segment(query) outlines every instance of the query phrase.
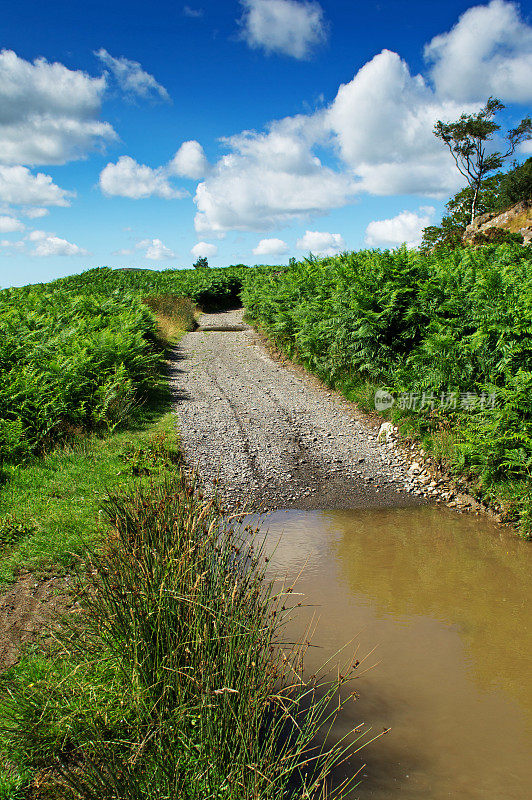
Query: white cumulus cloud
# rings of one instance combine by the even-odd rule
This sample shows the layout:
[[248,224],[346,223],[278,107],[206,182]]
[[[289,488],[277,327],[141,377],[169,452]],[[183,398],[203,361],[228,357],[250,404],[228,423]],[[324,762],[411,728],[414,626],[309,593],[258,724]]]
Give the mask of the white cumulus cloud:
[[[385,50],[363,66],[348,84],[340,86],[336,96],[327,108],[270,123],[265,132],[246,131],[224,140],[229,152],[220,158],[197,187],[195,199],[197,207],[195,226],[199,235],[222,235],[229,230],[268,230],[346,205],[362,192],[381,195],[416,194],[447,196],[462,185],[462,180],[448,152],[432,133],[437,119],[453,120],[463,112],[476,110],[479,105],[440,100],[421,75],[411,75],[407,64],[395,53]],[[316,154],[318,146],[339,158],[340,168],[325,166]]]
[[88,255],[88,251],[64,239],[58,237],[54,234],[38,230],[30,232],[28,238],[35,246],[30,255],[42,257],[55,256],[75,256]]
[[25,225],[19,220],[11,216],[5,215],[7,216],[0,216],[0,233],[8,233],[13,232],[20,231],[25,229]]
[[316,2],[289,0],[241,0],[244,10],[240,23],[242,27],[242,36],[250,47],[263,49],[268,53],[277,52],[299,59],[307,58],[315,47],[326,40],[327,32],[322,7]]
[[429,225],[435,208],[429,207],[419,209],[420,214],[405,210],[392,218],[372,221],[367,225],[365,240],[367,245],[371,247],[386,247],[400,245],[405,243],[410,247],[418,247],[421,241],[423,229]]
[[99,183],[102,192],[108,196],[119,196],[134,199],[148,198],[154,196],[169,199],[183,197],[185,193],[171,186],[164,168],[160,167],[155,169],[139,163],[129,156],[121,156],[116,163],[109,162],[100,174]]
[[[157,261],[175,258],[175,254],[171,249],[164,245],[162,241],[157,238],[146,239],[136,244],[136,249],[143,249],[146,258]],[[123,254],[129,254],[129,251],[122,251]]]
[[218,247],[213,244],[202,241],[194,245],[190,251],[193,256],[197,258],[200,257],[206,257],[215,256],[218,251]]
[[0,54],[0,162],[7,164],[62,164],[69,160],[82,157],[94,146],[115,139],[116,135],[111,125],[98,119],[106,86],[106,77],[92,77],[80,70],[71,70],[59,63],[50,63],[43,58],[30,62],[19,57],[12,50],[3,50]]
[[324,166],[312,151],[313,136],[321,135],[319,126],[312,118],[296,117],[272,123],[267,133],[246,132],[224,140],[230,152],[219,160],[196,190],[195,200],[198,210],[195,219],[197,233],[221,235],[229,230],[268,230],[309,215],[320,213],[345,205],[354,194],[354,182],[351,176]]
[[260,240],[257,246],[253,250],[253,255],[280,255],[288,253],[288,245],[283,240],[276,238],[271,238],[269,239],[264,239]]
[[28,168],[21,166],[0,166],[0,201],[11,204],[43,206],[66,206],[70,205],[69,199],[73,194],[62,189],[53,182],[51,177],[43,173],[32,174]]
[[299,249],[318,255],[325,256],[333,255],[344,250],[346,246],[342,236],[338,233],[334,233],[314,231],[307,231],[304,236],[299,239],[296,244]]
[[462,101],[485,101],[491,94],[508,102],[526,103],[532,100],[532,27],[523,20],[518,5],[504,0],[492,0],[486,5],[479,5],[468,9],[449,32],[434,37],[425,49],[425,56],[432,65],[431,75],[437,90],[441,95]]
[[458,117],[463,110],[476,110],[477,105],[466,106],[450,101],[441,101],[420,75],[411,75],[407,64],[394,52],[384,50],[364,65],[348,84],[340,86],[336,97],[326,113],[325,124],[330,128],[342,159],[361,179],[359,189],[375,194],[415,193],[446,194],[458,188],[461,180],[447,151],[433,134],[434,123],[439,119],[449,120]]
[[206,174],[208,167],[208,163],[203,149],[200,143],[194,140],[190,140],[183,143],[168,166],[168,173],[193,179],[197,179],[201,178]]
[[122,56],[118,58],[112,57],[105,48],[101,48],[93,54],[108,68],[122,90],[126,95],[147,98],[157,96],[165,101],[170,99],[167,90],[157,82],[154,76],[144,70],[139,62],[134,61]]

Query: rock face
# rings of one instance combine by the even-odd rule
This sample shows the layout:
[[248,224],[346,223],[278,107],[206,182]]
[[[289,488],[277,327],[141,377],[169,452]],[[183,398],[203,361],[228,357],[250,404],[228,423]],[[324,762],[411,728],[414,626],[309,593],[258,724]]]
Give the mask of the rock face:
[[469,243],[477,233],[487,233],[488,229],[497,228],[502,229],[512,233],[518,233],[522,235],[524,244],[528,244],[532,243],[532,204],[526,201],[521,202],[501,212],[490,212],[480,215],[466,228],[463,239],[465,243]]

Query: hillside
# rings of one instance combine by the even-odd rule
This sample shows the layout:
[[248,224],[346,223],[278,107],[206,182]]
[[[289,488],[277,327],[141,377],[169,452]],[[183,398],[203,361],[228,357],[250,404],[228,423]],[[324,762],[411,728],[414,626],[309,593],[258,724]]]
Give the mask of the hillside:
[[495,228],[504,230],[510,233],[521,234],[523,237],[523,244],[530,244],[532,241],[532,204],[527,201],[522,201],[502,211],[489,212],[479,215],[471,224],[467,226],[463,238],[465,244],[470,243],[477,233],[486,234],[491,229]]

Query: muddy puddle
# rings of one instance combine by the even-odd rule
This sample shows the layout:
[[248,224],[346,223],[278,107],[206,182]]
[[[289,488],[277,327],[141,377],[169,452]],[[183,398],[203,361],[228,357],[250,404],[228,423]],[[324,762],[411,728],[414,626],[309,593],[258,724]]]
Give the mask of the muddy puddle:
[[287,628],[288,637],[303,637],[310,620],[314,618],[313,648],[307,653],[306,666],[312,672],[349,640],[353,640],[345,656],[358,646],[359,670],[370,668],[355,682],[360,698],[344,710],[334,732],[337,737],[364,721],[370,737],[389,727],[390,732],[361,751],[344,768],[344,775],[361,768],[361,783],[352,796],[361,800],[397,798],[404,800],[456,798],[463,800],[524,800],[532,797],[532,709],[530,601],[532,546],[485,520],[431,507],[413,509],[371,511],[279,512],[263,517],[262,524],[268,531],[269,575],[292,582],[299,574],[296,589],[313,608],[301,608]]

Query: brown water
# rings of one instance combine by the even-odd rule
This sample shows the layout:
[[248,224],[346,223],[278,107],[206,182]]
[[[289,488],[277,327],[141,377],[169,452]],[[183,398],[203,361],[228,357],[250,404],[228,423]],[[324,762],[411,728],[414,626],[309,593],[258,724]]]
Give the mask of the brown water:
[[[352,638],[360,659],[374,649],[358,670],[372,667],[355,682],[360,698],[344,710],[334,733],[339,736],[363,721],[375,734],[390,726],[392,730],[352,758],[346,769],[353,772],[363,765],[362,782],[352,796],[365,799],[437,800],[454,797],[463,800],[530,800],[532,796],[532,688],[531,675],[532,629],[529,610],[532,545],[480,518],[456,514],[445,509],[427,508],[373,511],[276,512],[262,520],[268,531],[268,549],[275,547],[269,567],[271,575],[291,581],[301,573],[296,588],[314,608],[298,610],[287,631],[290,637],[302,637],[311,617],[317,617],[313,643],[319,646],[310,650],[305,663],[312,672]],[[353,651],[353,643],[341,659]]]

